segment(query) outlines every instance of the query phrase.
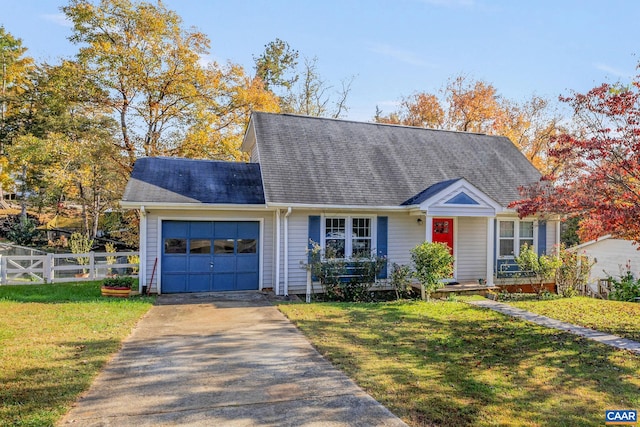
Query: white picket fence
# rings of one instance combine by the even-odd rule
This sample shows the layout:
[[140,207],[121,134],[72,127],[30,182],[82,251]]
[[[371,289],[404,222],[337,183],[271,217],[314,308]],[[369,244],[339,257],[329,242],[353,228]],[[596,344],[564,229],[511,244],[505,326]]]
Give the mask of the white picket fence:
[[[113,275],[137,276],[139,266],[138,263],[130,263],[128,257],[139,256],[139,252],[118,252],[114,253],[100,252],[91,252],[84,254],[57,254],[35,255],[0,255],[0,285],[32,284],[56,283],[89,280],[97,280]],[[108,263],[114,259],[115,263]]]

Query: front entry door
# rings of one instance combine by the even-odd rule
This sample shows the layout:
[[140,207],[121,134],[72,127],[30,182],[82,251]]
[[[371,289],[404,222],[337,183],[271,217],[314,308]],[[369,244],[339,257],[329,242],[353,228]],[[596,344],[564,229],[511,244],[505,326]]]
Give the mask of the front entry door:
[[432,240],[433,242],[444,243],[449,247],[450,253],[453,256],[454,242],[454,237],[453,218],[433,218],[433,227]]
[[[450,254],[453,256],[454,252],[454,235],[453,218],[433,218],[433,222],[432,239],[433,242],[444,243],[449,247]],[[445,279],[444,282],[450,283],[456,281],[453,277],[449,279]],[[454,275],[455,277],[455,269],[454,271]]]

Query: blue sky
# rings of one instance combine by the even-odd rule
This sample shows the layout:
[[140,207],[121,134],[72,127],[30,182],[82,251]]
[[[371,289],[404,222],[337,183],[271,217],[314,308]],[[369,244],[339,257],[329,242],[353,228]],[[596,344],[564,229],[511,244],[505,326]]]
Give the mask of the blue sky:
[[[233,61],[252,71],[253,58],[262,52],[265,44],[277,38],[284,40],[303,55],[318,58],[320,74],[328,81],[338,86],[341,79],[356,75],[348,103],[350,109],[346,117],[355,120],[371,120],[377,104],[385,113],[392,111],[399,98],[418,91],[437,92],[449,79],[462,73],[491,83],[508,99],[523,100],[535,94],[554,99],[573,90],[583,92],[603,82],[628,81],[635,75],[640,52],[640,2],[615,0],[394,0],[355,1],[351,0],[294,1],[268,0],[165,0],[164,4],[182,17],[186,26],[194,26],[211,38],[211,57],[219,62]],[[52,0],[0,0],[0,25],[15,36],[21,38],[30,56],[51,62],[74,54],[78,48],[66,40],[72,31],[59,9],[66,1]]]

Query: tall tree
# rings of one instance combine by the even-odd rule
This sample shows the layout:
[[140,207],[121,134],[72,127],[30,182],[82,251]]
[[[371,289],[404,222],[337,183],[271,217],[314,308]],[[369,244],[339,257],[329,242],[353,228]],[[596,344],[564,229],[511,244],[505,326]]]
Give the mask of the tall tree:
[[[96,5],[86,0],[72,0],[63,10],[74,26],[71,40],[81,45],[77,59],[88,79],[106,95],[94,101],[110,108],[119,123],[120,135],[118,146],[125,156],[124,169],[128,172],[138,155],[152,156],[181,154],[183,142],[202,134],[193,129],[207,129],[213,136],[225,132],[230,122],[215,117],[241,117],[250,105],[273,110],[273,102],[262,105],[253,99],[239,100],[234,96],[240,88],[228,84],[240,81],[244,84],[250,84],[250,79],[236,78],[243,71],[236,66],[220,67],[214,62],[203,68],[200,61],[208,52],[209,40],[202,32],[183,28],[181,18],[159,2],[155,4],[125,0],[102,0]],[[193,153],[193,145],[188,152],[203,157],[210,153]],[[235,143],[239,145],[241,134],[235,136]]]
[[344,78],[337,89],[323,78],[318,71],[318,59],[305,57],[302,66],[298,65],[299,51],[292,49],[287,42],[277,39],[265,45],[265,51],[258,57],[254,57],[256,75],[263,83],[265,88],[278,97],[280,111],[288,113],[338,118],[348,111],[347,100],[355,77]]
[[576,93],[560,99],[573,107],[576,130],[570,133],[564,133],[557,137],[558,145],[550,154],[556,161],[565,165],[560,171],[546,175],[539,184],[522,190],[524,198],[513,205],[522,216],[534,213],[563,213],[571,217],[581,217],[579,234],[582,239],[591,239],[607,234],[640,242],[640,142],[640,75],[628,85],[614,84],[603,84],[583,94]]
[[30,204],[39,206],[54,205],[64,200],[80,205],[85,231],[95,236],[100,215],[109,207],[116,207],[124,181],[123,175],[117,173],[119,155],[115,148],[112,135],[116,133],[115,121],[103,110],[86,101],[95,98],[97,89],[79,75],[76,63],[65,61],[57,66],[41,65],[34,75],[33,90],[24,94],[30,98],[30,122],[27,133],[18,137],[7,149],[15,177],[19,178],[23,207],[26,207],[27,195]]
[[378,108],[374,120],[380,123],[391,123],[430,128],[482,133],[507,136],[514,142],[534,165],[544,172],[557,168],[558,164],[548,161],[547,152],[551,147],[552,137],[559,132],[559,119],[548,102],[542,98],[535,96],[522,104],[501,97],[496,88],[487,82],[473,80],[465,76],[459,76],[449,80],[439,96],[431,93],[421,92],[402,99],[398,110],[384,116]]
[[23,103],[24,99],[23,94],[30,86],[30,73],[33,67],[33,59],[24,55],[28,49],[22,46],[22,41],[13,36],[0,25],[0,162],[0,202],[4,197],[4,191],[11,189],[14,183],[9,173],[9,163],[5,155],[5,148],[23,131],[23,116],[29,107]]

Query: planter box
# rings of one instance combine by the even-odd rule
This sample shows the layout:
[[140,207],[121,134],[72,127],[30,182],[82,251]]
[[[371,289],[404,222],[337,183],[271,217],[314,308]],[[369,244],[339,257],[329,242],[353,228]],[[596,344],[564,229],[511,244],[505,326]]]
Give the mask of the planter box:
[[131,289],[127,287],[113,287],[101,286],[101,292],[102,296],[113,297],[128,298],[131,294]]

